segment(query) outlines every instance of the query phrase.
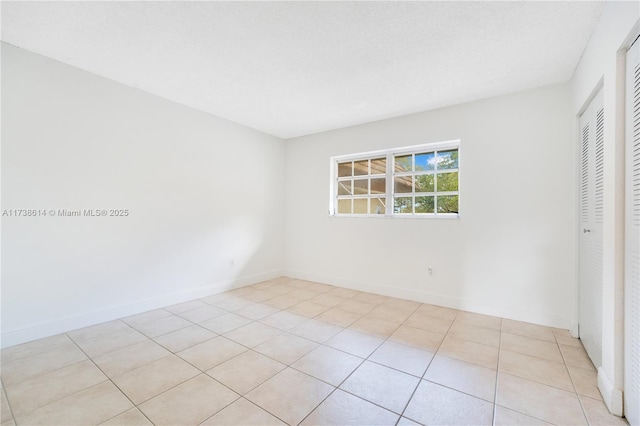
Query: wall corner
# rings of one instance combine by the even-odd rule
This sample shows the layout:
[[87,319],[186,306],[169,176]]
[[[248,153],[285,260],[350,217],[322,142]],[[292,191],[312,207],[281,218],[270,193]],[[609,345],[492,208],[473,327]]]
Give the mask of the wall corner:
[[607,376],[602,367],[599,367],[597,376],[598,380],[598,388],[603,398],[603,400],[609,411],[614,415],[619,417],[623,417],[623,390],[614,388],[614,387],[611,381]]

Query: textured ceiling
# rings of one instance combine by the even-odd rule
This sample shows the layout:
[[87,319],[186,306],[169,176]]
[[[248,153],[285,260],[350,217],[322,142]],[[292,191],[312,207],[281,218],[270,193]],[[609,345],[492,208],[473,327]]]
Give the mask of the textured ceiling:
[[294,137],[567,81],[572,74],[602,11],[602,2],[184,2],[2,2],[2,40],[9,43],[114,80],[283,138]]

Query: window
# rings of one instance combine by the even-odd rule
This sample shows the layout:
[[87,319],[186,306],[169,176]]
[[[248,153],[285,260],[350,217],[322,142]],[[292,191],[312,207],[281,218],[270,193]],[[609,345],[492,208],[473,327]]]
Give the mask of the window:
[[381,157],[337,162],[337,177],[337,214],[386,214],[386,189],[387,157]]
[[330,214],[342,216],[388,216],[411,217],[458,217],[459,209],[459,141],[451,141],[389,150],[335,157],[331,159],[332,178],[331,185]]

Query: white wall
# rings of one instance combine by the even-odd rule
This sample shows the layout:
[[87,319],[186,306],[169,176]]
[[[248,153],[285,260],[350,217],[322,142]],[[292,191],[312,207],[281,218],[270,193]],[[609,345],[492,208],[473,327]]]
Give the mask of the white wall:
[[[575,320],[575,200],[574,160],[569,85],[560,85],[289,140],[286,149],[286,249],[285,262],[287,275],[532,322],[566,328]],[[461,138],[461,216],[459,220],[360,218],[328,217],[329,182],[329,158],[333,156]],[[435,269],[432,278],[427,275],[427,267]]]
[[[599,88],[603,86],[605,117],[604,143],[605,147],[603,249],[603,307],[602,366],[598,366],[598,378],[600,390],[608,407],[614,414],[622,415],[623,364],[624,280],[624,83],[625,69],[624,54],[640,27],[640,2],[607,1],[605,5],[602,17],[588,44],[571,81],[572,95],[572,114],[576,123],[581,113]],[[574,138],[576,145],[578,138],[576,124]]]
[[227,288],[281,275],[283,260],[284,141],[2,43],[2,209],[129,209],[130,217],[2,217],[2,345],[7,346],[78,327],[217,292]]

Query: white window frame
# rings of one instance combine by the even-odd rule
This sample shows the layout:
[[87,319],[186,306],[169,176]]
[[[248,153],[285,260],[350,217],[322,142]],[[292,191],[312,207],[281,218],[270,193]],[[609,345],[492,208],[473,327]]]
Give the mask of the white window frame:
[[[461,203],[461,190],[460,186],[461,176],[461,141],[458,139],[389,149],[372,151],[346,155],[335,156],[330,158],[330,173],[331,179],[329,197],[329,216],[334,217],[353,217],[368,218],[372,217],[383,218],[423,218],[456,219],[460,217]],[[458,171],[458,191],[454,191],[458,197],[458,213],[437,213],[437,207],[433,213],[394,213],[394,157],[398,156],[428,152],[458,149],[458,169],[447,169],[448,173]],[[385,214],[353,214],[337,213],[338,189],[338,163],[375,159],[386,156],[386,186],[384,196],[386,200]],[[434,194],[451,195],[451,193],[437,193],[437,173],[434,173]],[[361,175],[370,178],[376,175]],[[415,175],[417,171],[412,171],[409,175]],[[370,195],[361,197],[371,199]]]

